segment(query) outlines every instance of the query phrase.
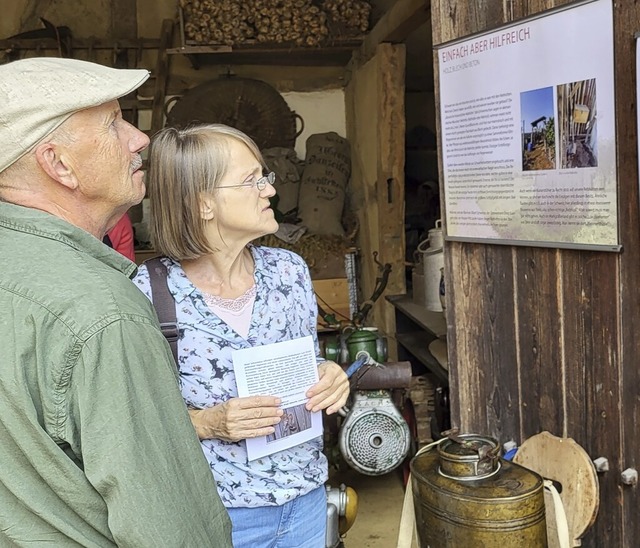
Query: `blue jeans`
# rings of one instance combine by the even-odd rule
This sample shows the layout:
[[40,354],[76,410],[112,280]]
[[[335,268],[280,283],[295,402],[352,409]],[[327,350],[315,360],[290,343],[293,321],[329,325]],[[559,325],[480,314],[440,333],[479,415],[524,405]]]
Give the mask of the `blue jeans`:
[[269,506],[253,508],[227,508],[232,523],[232,538],[234,548],[325,548],[325,542],[327,513],[326,488],[322,486],[281,506]]

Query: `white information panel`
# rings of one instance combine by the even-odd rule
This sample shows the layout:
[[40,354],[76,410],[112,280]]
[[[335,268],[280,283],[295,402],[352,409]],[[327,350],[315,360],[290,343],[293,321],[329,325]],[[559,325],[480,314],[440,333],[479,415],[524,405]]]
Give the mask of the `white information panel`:
[[613,9],[611,0],[596,0],[553,11],[489,32],[437,47],[440,93],[441,142],[443,164],[447,239],[453,240],[540,246],[618,250],[615,137],[613,41]]

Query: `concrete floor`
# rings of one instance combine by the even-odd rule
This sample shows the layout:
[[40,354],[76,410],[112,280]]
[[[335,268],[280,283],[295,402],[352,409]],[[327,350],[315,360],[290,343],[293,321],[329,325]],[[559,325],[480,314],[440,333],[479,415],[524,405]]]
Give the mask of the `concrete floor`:
[[394,548],[397,543],[398,532],[404,497],[404,491],[402,470],[398,469],[381,476],[366,476],[351,469],[330,473],[329,485],[337,486],[341,483],[353,488],[358,496],[358,512],[353,527],[347,532],[344,542],[344,548]]

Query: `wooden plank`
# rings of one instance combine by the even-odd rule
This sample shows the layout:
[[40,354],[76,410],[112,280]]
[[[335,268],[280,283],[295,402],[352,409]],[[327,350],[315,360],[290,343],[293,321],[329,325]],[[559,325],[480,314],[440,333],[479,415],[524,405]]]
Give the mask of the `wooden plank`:
[[520,440],[524,440],[544,430],[560,437],[565,436],[564,413],[564,363],[561,345],[561,317],[558,313],[559,299],[558,269],[560,261],[559,252],[553,249],[521,248],[515,253],[517,294],[516,306],[518,322],[518,332],[517,345],[521,367],[519,376],[522,388],[520,401],[521,409],[521,433]]
[[[514,296],[512,250],[508,247],[446,242],[445,247],[445,277],[447,308],[449,364],[452,424],[466,431],[490,433],[501,442],[520,437],[520,406],[514,308]],[[438,44],[499,25],[504,19],[503,4],[495,2],[484,3],[460,2],[452,4],[439,0],[432,2],[432,19],[433,43]],[[437,123],[440,128],[439,85],[436,69],[435,78]]]
[[185,55],[197,60],[198,65],[241,64],[249,64],[279,66],[335,66],[344,67],[350,59],[354,49],[361,41],[352,41],[347,43],[324,47],[310,48],[283,46],[258,45],[254,46],[196,45],[168,48],[167,53],[171,55],[180,54]]
[[155,86],[153,99],[151,129],[151,135],[162,129],[164,122],[164,106],[166,91],[167,80],[169,75],[169,58],[166,51],[171,44],[173,35],[174,25],[172,20],[166,19],[162,22],[161,33],[155,72]]
[[[483,288],[485,297],[483,313],[477,318],[482,326],[479,336],[482,340],[484,359],[479,365],[486,387],[484,391],[487,398],[486,407],[487,413],[486,422],[488,430],[502,442],[519,439],[518,435],[524,411],[519,403],[521,399],[517,350],[518,331],[523,323],[514,316],[508,297],[514,295],[513,249],[505,246],[490,246],[484,250],[484,273],[477,280],[476,290]],[[497,344],[489,344],[487,349],[487,341],[496,341]]]
[[433,44],[436,45],[495,27],[501,24],[507,20],[503,11],[504,2],[458,2],[452,4],[443,0],[432,0],[431,13],[432,24]]
[[[373,253],[379,253],[377,261],[394,265],[386,289],[387,294],[405,293],[404,248],[404,45],[382,44],[374,57],[356,70],[346,89],[347,137],[351,144],[352,164],[350,206],[358,220],[357,246],[359,250],[359,297],[361,302],[370,298],[374,291],[380,272]],[[375,304],[365,323],[377,326],[386,336],[395,332],[395,319],[393,307],[381,298]],[[390,359],[396,359],[391,349]]]
[[449,352],[449,369],[451,390],[452,422],[466,432],[490,433],[502,442],[519,438],[520,417],[518,383],[518,365],[513,304],[514,287],[511,266],[511,248],[504,246],[486,246],[458,243],[449,243],[445,246],[447,319],[450,328],[447,337]]
[[546,0],[528,0],[524,1],[520,0],[519,1],[511,2],[508,10],[507,11],[507,21],[516,20],[532,14],[536,14],[549,9],[574,2],[576,0],[556,0],[552,1]]
[[617,349],[617,301],[615,276],[608,276],[607,272],[616,272],[617,255],[564,251],[562,269],[562,294],[564,304],[562,308],[565,370],[566,432],[580,444],[593,459],[603,456],[609,459],[611,472],[599,475],[601,509],[593,526],[587,531],[582,543],[583,548],[593,548],[604,545],[619,546],[634,546],[623,542],[622,535],[626,526],[622,514],[622,498],[618,482],[617,472],[620,468],[621,431],[620,426],[619,393],[620,367]]
[[181,54],[185,55],[194,54],[202,54],[207,53],[212,54],[231,53],[233,50],[231,46],[225,45],[193,45],[189,46],[183,46],[167,49],[167,54]]
[[[127,39],[78,39],[74,38],[72,43],[73,49],[111,50],[115,49],[116,41],[119,48],[137,49],[158,49],[160,42],[158,39],[141,38]],[[20,49],[27,50],[58,50],[58,45],[55,39],[2,39],[0,42],[0,50],[7,50]]]
[[368,159],[376,158],[379,153],[377,136],[378,116],[378,64],[373,60],[356,69],[345,90],[346,122],[347,137],[351,145],[351,155],[352,159],[350,205],[351,210],[356,217],[360,228],[356,237],[361,265],[358,269],[359,300],[372,293],[375,285],[375,271],[371,267],[371,252],[380,248],[377,228],[378,220],[377,196],[375,194],[375,182],[377,178],[377,164]]
[[562,255],[559,276],[562,301],[560,307],[562,319],[563,353],[562,359],[564,364],[566,389],[564,394],[566,419],[564,436],[570,432],[573,439],[584,448],[589,446],[590,432],[584,414],[585,401],[589,392],[588,382],[588,369],[585,363],[576,363],[576,356],[590,356],[592,352],[593,340],[585,334],[591,330],[593,311],[591,299],[585,299],[585,295],[592,293],[593,289],[583,274],[594,268],[588,264],[583,265],[584,261],[589,255],[584,256],[578,251],[564,251]]
[[431,0],[397,0],[382,17],[375,26],[366,36],[362,45],[355,55],[354,62],[361,64],[365,63],[374,55],[379,44],[386,42],[397,43],[404,42],[409,35],[430,19]]
[[429,351],[429,341],[425,337],[425,332],[417,331],[419,332],[397,333],[396,336],[398,341],[405,349],[422,363],[429,372],[435,375],[444,383],[448,383],[448,371],[442,367],[440,363],[433,354]]
[[138,30],[137,19],[137,1],[125,0],[113,0],[109,3],[111,14],[111,21],[110,34],[116,41],[117,46],[113,49],[113,66],[117,68],[127,68],[136,66],[137,51],[130,58],[128,49],[122,48],[117,41],[121,39],[136,39]]
[[[406,54],[404,45],[381,44],[378,48],[376,55],[379,65],[378,82],[378,128],[379,152],[377,159],[376,201],[379,209],[377,229],[379,236],[378,261],[383,264],[389,263],[393,266],[385,290],[387,294],[406,293],[406,280],[404,267],[405,257],[405,240],[404,149],[406,124],[404,102],[405,62]],[[392,306],[381,298],[374,306],[373,313],[379,328],[385,333],[395,333],[395,313]],[[368,267],[375,270],[376,277],[381,275],[373,255]]]
[[[618,283],[618,294],[603,294],[603,301],[608,301],[610,307],[619,306],[618,316],[602,318],[599,327],[600,332],[620,329],[621,344],[618,356],[599,356],[600,375],[606,379],[604,390],[612,386],[617,379],[608,377],[607,365],[617,358],[622,366],[619,382],[622,431],[619,439],[621,446],[620,464],[602,478],[608,505],[614,506],[617,516],[620,490],[622,492],[622,537],[615,532],[611,546],[620,538],[620,546],[637,546],[640,538],[640,522],[637,518],[640,505],[640,488],[620,484],[620,473],[628,467],[640,469],[640,437],[637,432],[640,415],[640,368],[637,363],[640,352],[640,296],[638,290],[638,279],[640,271],[640,215],[638,179],[638,130],[636,122],[637,109],[636,90],[638,76],[633,68],[636,61],[635,43],[632,38],[640,27],[640,13],[636,5],[615,2],[614,7],[614,31],[616,126],[619,233],[624,252],[614,257],[603,266],[598,282]],[[596,432],[597,450],[606,451],[605,444],[610,443],[609,454],[619,446],[616,428],[617,411],[605,408],[603,413],[609,413],[606,421],[613,431],[601,437]],[[604,520],[597,531],[604,535],[604,526],[616,527],[619,522]],[[600,421],[605,421],[601,414]]]
[[433,335],[438,338],[445,338],[446,334],[446,323],[443,313],[427,310],[424,306],[416,304],[408,295],[392,295],[385,298],[390,302],[401,312],[424,329]]

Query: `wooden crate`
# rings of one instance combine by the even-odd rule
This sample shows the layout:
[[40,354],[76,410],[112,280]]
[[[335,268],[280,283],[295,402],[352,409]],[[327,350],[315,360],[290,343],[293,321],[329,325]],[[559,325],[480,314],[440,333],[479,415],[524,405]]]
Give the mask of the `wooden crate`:
[[[334,278],[332,279],[318,279],[312,280],[318,304],[323,310],[329,314],[335,314],[337,320],[351,319],[349,300],[349,287],[347,278]],[[320,317],[318,323],[324,323]]]

